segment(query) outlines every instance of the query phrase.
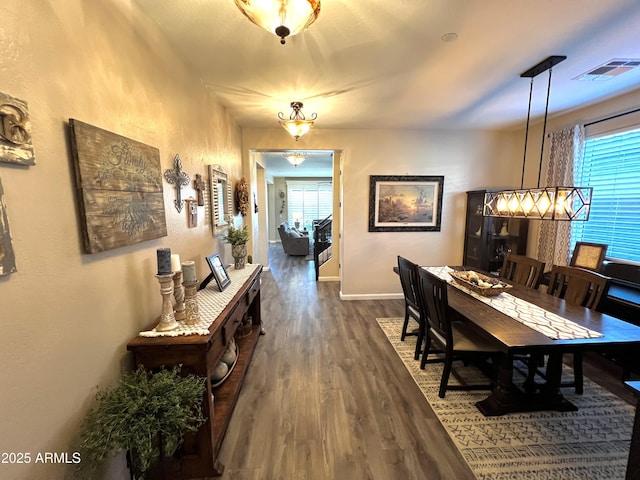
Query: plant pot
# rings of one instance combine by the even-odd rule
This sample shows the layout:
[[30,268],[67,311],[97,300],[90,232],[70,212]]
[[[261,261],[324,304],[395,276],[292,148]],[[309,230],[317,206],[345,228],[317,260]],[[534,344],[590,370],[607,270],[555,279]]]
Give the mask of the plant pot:
[[232,255],[235,261],[235,266],[234,264],[235,269],[241,269],[245,267],[245,261],[247,254],[247,248],[245,243],[241,245],[232,245]]

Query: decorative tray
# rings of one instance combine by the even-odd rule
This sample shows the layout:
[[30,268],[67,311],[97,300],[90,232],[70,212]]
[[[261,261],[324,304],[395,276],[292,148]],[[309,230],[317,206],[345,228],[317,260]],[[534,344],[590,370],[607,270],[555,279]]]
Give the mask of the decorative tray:
[[455,282],[482,296],[490,297],[498,295],[513,287],[513,286],[503,282],[496,278],[472,271],[455,271],[450,273]]

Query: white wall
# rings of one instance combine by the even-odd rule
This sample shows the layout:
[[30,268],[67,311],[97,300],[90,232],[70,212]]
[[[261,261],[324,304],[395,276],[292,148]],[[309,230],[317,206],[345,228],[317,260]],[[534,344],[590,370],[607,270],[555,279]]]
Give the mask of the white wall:
[[[169,247],[185,260],[195,259],[200,279],[207,271],[204,256],[218,250],[231,262],[229,247],[214,237],[203,207],[199,207],[199,227],[188,229],[185,209],[179,214],[174,207],[175,189],[165,183],[164,192],[168,237],[92,255],[83,254],[67,125],[71,117],[159,148],[163,171],[171,167],[175,153],[181,156],[184,170],[193,177],[196,172],[208,179],[207,164],[222,164],[234,183],[241,174],[241,130],[186,67],[149,22],[139,18],[129,1],[91,0],[37,1],[3,2],[0,47],[1,91],[28,102],[32,118],[32,131],[37,165],[27,168],[0,163],[0,170],[18,272],[0,279],[0,452],[71,452],[80,421],[92,403],[96,390],[116,381],[121,371],[130,367],[125,344],[159,315],[161,301],[156,277],[156,248]],[[0,479],[54,480],[69,477],[74,466],[34,464],[0,466]],[[127,478],[121,464],[107,475],[111,478]],[[196,195],[192,187],[183,188],[183,198]]]
[[[325,130],[319,126],[296,142],[281,129],[243,129],[243,156],[251,149],[326,149],[343,150],[342,180],[343,190],[343,250],[340,255],[342,270],[341,296],[347,299],[397,297],[401,291],[398,280],[391,270],[397,262],[396,255],[401,254],[421,264],[459,264],[462,259],[464,219],[466,191],[482,187],[511,186],[520,182],[521,158],[519,136],[509,132],[433,131],[427,132],[411,131]],[[440,232],[385,233],[368,231],[369,175],[445,175],[442,217],[442,228]]]

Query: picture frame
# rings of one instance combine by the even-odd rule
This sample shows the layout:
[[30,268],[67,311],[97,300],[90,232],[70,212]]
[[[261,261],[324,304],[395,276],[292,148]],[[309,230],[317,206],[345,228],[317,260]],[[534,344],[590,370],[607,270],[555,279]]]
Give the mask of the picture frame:
[[219,254],[218,253],[214,253],[206,257],[206,260],[211,270],[211,274],[202,282],[200,289],[204,288],[209,282],[212,276],[214,278],[220,291],[223,291],[231,282],[231,280]]
[[444,176],[388,176],[370,175],[369,213],[369,232],[394,232],[441,231],[442,200],[443,196]]

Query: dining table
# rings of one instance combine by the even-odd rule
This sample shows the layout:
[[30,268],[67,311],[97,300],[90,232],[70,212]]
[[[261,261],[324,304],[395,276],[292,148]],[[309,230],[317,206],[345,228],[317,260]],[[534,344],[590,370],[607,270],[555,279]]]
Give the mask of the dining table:
[[[510,312],[505,313],[493,307],[487,299],[453,282],[450,276],[447,290],[449,307],[461,320],[467,322],[480,335],[493,342],[499,351],[496,384],[487,398],[476,403],[477,407],[484,416],[497,416],[515,412],[525,412],[545,410],[574,411],[578,408],[565,398],[561,392],[562,360],[564,354],[589,351],[614,353],[619,356],[629,355],[640,347],[640,327],[606,314],[577,305],[573,305],[544,291],[514,284],[505,292],[500,294],[504,301],[513,302],[535,312],[535,316],[542,323],[556,319],[563,325],[558,335],[544,325],[539,329],[535,329],[518,319]],[[514,384],[514,358],[521,355],[547,356],[545,382],[532,387],[522,388]],[[419,267],[429,269],[440,268],[442,278],[446,278],[447,269],[464,270],[463,266],[451,267]],[[570,338],[563,331],[568,325],[570,330],[576,330],[579,338]]]

